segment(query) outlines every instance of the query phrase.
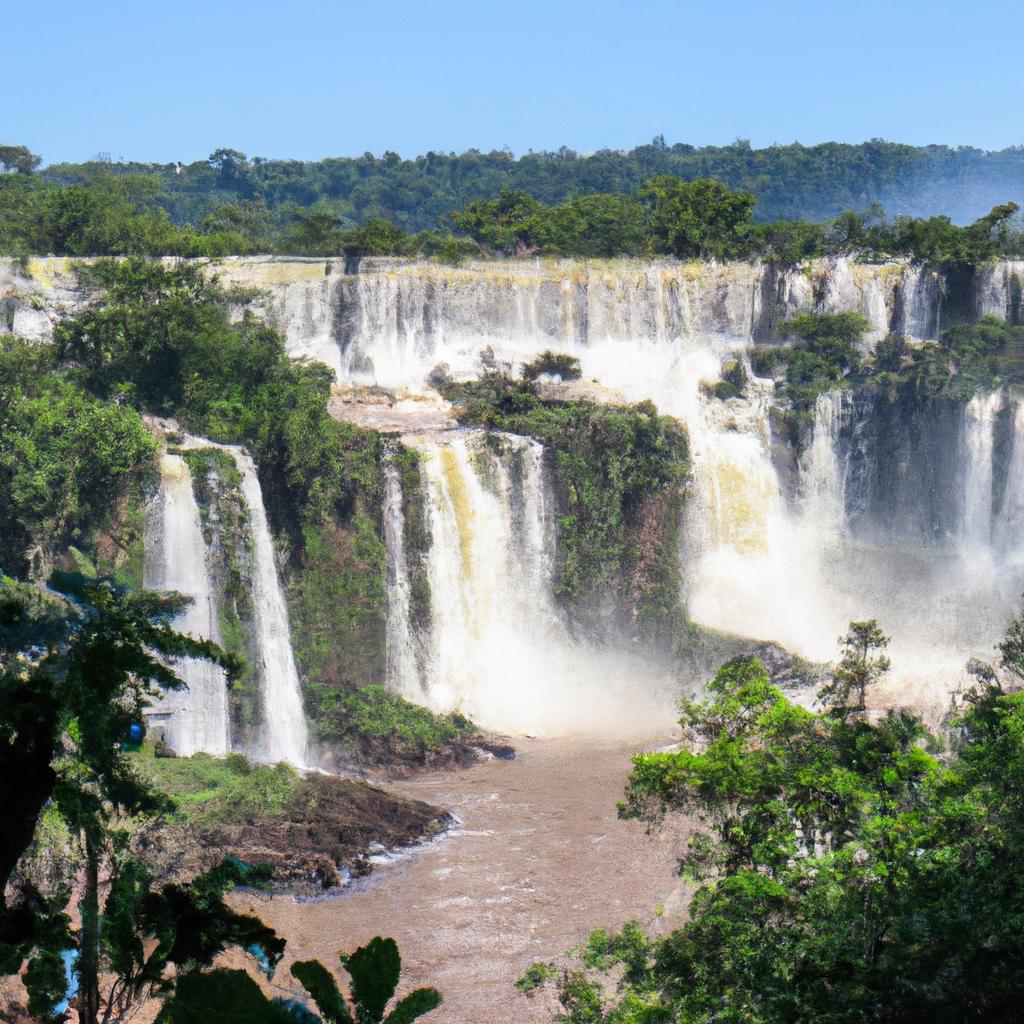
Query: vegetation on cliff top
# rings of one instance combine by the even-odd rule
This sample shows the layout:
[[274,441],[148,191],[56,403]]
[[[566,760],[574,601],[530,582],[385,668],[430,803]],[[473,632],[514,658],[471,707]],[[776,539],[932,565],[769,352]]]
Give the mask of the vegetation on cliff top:
[[678,609],[679,569],[676,547],[683,486],[690,466],[685,428],[674,418],[661,416],[649,401],[632,406],[600,405],[584,401],[555,401],[541,399],[535,382],[490,371],[470,383],[441,382],[445,396],[454,402],[460,422],[538,438],[550,454],[558,512],[558,565],[554,593],[583,621],[596,620],[610,606],[618,610],[623,626],[652,638],[672,630]]
[[[1008,182],[1020,182],[1024,158],[1020,146],[993,153],[969,147],[913,146],[874,139],[860,144],[829,142],[807,147],[798,143],[757,148],[742,139],[725,146],[670,145],[660,136],[631,150],[606,149],[581,155],[566,147],[514,156],[507,151],[432,152],[407,160],[392,152],[309,161],[252,157],[225,146],[189,164],[112,162],[102,158],[79,164],[51,164],[36,177],[64,184],[82,183],[97,174],[153,176],[161,187],[160,203],[175,224],[203,224],[209,218],[231,225],[237,217],[277,225],[301,209],[325,210],[357,225],[377,218],[390,221],[409,233],[432,228],[476,199],[495,197],[504,188],[521,189],[551,207],[575,196],[608,193],[631,195],[652,176],[671,175],[686,181],[713,177],[732,189],[755,193],[760,221],[828,220],[849,209],[865,209],[876,202],[903,213],[922,215],[932,194],[960,197],[966,180],[987,197],[990,205],[1005,197]],[[41,162],[23,147],[11,147],[11,167],[24,173],[8,176],[25,182]],[[961,203],[954,216],[960,222],[970,219]]]
[[[636,149],[637,159],[607,152],[577,161],[575,154],[530,155],[515,163],[503,154],[432,155],[423,162],[402,162],[395,155],[309,164],[246,159],[243,153],[224,148],[190,167],[93,164],[34,172],[23,153],[11,157],[20,172],[0,176],[0,251],[7,254],[219,256],[271,251],[307,255],[423,255],[449,261],[484,252],[535,252],[586,257],[672,255],[684,258],[768,258],[791,262],[823,254],[857,252],[876,258],[901,254],[940,265],[971,266],[1000,254],[1024,252],[1024,231],[1009,225],[1017,206],[1006,202],[964,228],[944,216],[885,219],[876,203],[886,189],[860,191],[846,204],[823,213],[793,212],[802,202],[762,202],[781,188],[804,194],[791,178],[786,186],[749,168],[765,160],[792,163],[797,178],[824,159],[816,184],[836,173],[838,153],[853,157],[858,147],[780,148],[756,154],[747,147],[708,150],[706,159],[693,159],[698,151],[653,145]],[[869,144],[850,168],[853,179],[867,174],[873,161],[912,167],[928,157],[908,148]],[[601,174],[575,179],[581,168],[605,164]],[[379,191],[370,181],[394,181]]]
[[[775,377],[778,392],[788,407],[774,406],[771,414],[785,436],[800,442],[819,396],[838,386],[877,394],[885,403],[904,405],[910,412],[936,400],[964,403],[979,392],[994,390],[1002,386],[1024,384],[1024,328],[989,315],[974,323],[956,323],[943,331],[938,341],[914,342],[893,334],[879,341],[869,355],[858,347],[868,326],[867,319],[855,311],[830,314],[803,313],[782,324],[780,334],[793,340],[788,344],[757,346],[750,350],[751,367],[758,376]],[[724,399],[740,394],[746,382],[737,380],[714,392]]]

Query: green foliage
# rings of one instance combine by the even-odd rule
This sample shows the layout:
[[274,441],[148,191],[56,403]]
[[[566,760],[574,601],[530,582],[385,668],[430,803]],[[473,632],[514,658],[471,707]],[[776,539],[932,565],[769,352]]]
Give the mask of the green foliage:
[[470,383],[447,385],[444,395],[455,402],[459,421],[538,438],[551,454],[558,507],[559,564],[555,582],[556,595],[585,619],[612,603],[631,627],[652,635],[671,629],[678,609],[679,571],[676,553],[680,486],[688,473],[688,445],[684,428],[673,418],[661,416],[650,402],[624,406],[539,400],[532,383],[491,372]]
[[792,345],[756,347],[751,354],[752,369],[760,376],[783,376],[779,390],[788,400],[797,419],[811,415],[818,397],[858,371],[863,363],[856,347],[869,325],[867,319],[854,311],[835,314],[803,313],[786,322],[781,331],[797,340]]
[[342,954],[340,958],[351,979],[350,994],[351,1008],[339,991],[331,974],[320,963],[313,961],[298,962],[292,965],[292,973],[310,993],[324,1017],[331,1024],[408,1024],[436,1008],[441,1002],[441,995],[433,988],[417,989],[398,1001],[391,1012],[386,1009],[397,991],[402,960],[394,939],[378,937],[349,955]]
[[302,1024],[310,1018],[296,1015],[292,1008],[278,1000],[267,1000],[254,980],[243,971],[219,968],[207,973],[189,974],[178,982],[174,997],[166,1002],[157,1019],[157,1024]]
[[524,365],[522,369],[522,377],[528,381],[533,381],[543,374],[557,376],[564,380],[575,380],[581,377],[580,363],[577,358],[567,354],[546,351],[530,362]]
[[242,754],[231,754],[222,759],[201,753],[185,758],[155,757],[152,748],[145,746],[128,756],[133,769],[149,786],[170,798],[176,815],[188,822],[204,824],[241,820],[279,813],[298,786],[300,779],[296,772],[284,763],[275,766],[252,764]]
[[423,764],[469,744],[479,732],[473,723],[460,714],[439,715],[409,701],[379,685],[364,686],[358,688],[315,685],[311,690],[312,711],[311,722],[316,732],[322,737],[344,747],[368,762]]
[[[1021,681],[1022,619],[1016,618],[1000,647],[1000,667],[980,666],[978,682],[953,720],[953,750],[942,763],[923,748],[936,742],[915,717],[892,711],[874,722],[830,710],[816,715],[787,701],[757,659],[741,658],[725,664],[709,685],[707,699],[683,703],[684,746],[680,751],[637,755],[620,813],[657,825],[667,813],[688,812],[704,826],[690,842],[680,866],[700,882],[685,925],[662,939],[648,941],[632,926],[616,937],[595,932],[577,967],[542,968],[531,981],[554,984],[567,1021],[653,1021],[859,1024],[869,1020],[958,1024],[966,1019],[1009,1023],[1019,1017],[1021,915],[1024,911],[1019,879],[1024,862],[1021,783],[1024,774],[1024,694],[1003,688]],[[838,672],[876,673],[885,639],[874,622],[852,623]],[[607,972],[619,980],[614,992]]]
[[[95,172],[157,176],[163,189],[160,201],[175,223],[199,223],[222,204],[255,203],[280,224],[296,209],[323,208],[354,224],[382,217],[411,232],[432,228],[473,201],[498,196],[503,188],[522,190],[550,207],[574,196],[601,193],[633,194],[651,176],[672,175],[687,181],[713,177],[733,189],[754,192],[760,221],[828,220],[851,208],[866,208],[875,201],[908,213],[921,212],[922,195],[960,195],[965,180],[992,204],[1004,195],[1006,181],[1019,179],[1022,160],[1018,147],[995,153],[964,147],[916,147],[875,140],[856,145],[828,142],[810,147],[797,144],[756,149],[742,139],[725,146],[666,145],[660,138],[627,151],[606,149],[582,156],[568,148],[514,157],[506,151],[452,153],[432,152],[408,160],[390,152],[303,162],[285,159],[248,158],[239,153],[225,161],[198,160],[185,165],[91,162],[84,164],[56,164],[45,169],[46,176],[61,182],[82,182]],[[6,177],[46,186],[39,175],[15,174]]]
[[30,152],[26,146],[0,145],[0,162],[5,172],[15,172],[25,175],[33,173],[41,163],[41,157]]
[[[175,985],[166,976],[168,965],[174,965],[179,987],[184,985],[184,1002],[189,1000],[188,978],[211,963],[220,952],[232,946],[257,953],[270,971],[282,957],[285,943],[276,933],[253,917],[234,913],[223,900],[224,894],[239,885],[266,888],[268,872],[229,858],[212,870],[185,884],[171,884],[155,889],[152,875],[144,865],[132,859],[119,864],[113,876],[102,916],[101,938],[104,969],[115,977],[105,1002],[115,1019],[123,1018],[154,993],[167,994]],[[178,1019],[173,1010],[167,1019]]]
[[939,399],[966,401],[979,391],[991,391],[1003,385],[1024,383],[1024,327],[1011,325],[993,316],[985,316],[979,322],[955,324],[943,332],[940,341],[914,345],[899,337],[888,337],[877,347],[872,368],[874,372],[866,382],[891,401],[914,405]]
[[[875,142],[863,146],[779,147],[758,151],[741,142],[729,147],[696,150],[688,146],[647,145],[626,154],[606,150],[581,159],[565,148],[554,154],[528,154],[517,161],[505,153],[430,154],[410,162],[391,155],[309,163],[255,159],[226,147],[192,165],[115,165],[103,161],[53,167],[43,176],[32,173],[39,161],[23,147],[0,147],[0,163],[20,173],[0,175],[0,252],[14,254],[219,256],[269,251],[316,256],[428,256],[451,263],[479,253],[479,245],[496,252],[535,252],[586,257],[662,254],[684,257],[763,257],[790,262],[824,254],[858,252],[876,259],[898,254],[953,268],[972,268],[996,255],[1024,252],[1024,232],[1011,224],[1017,205],[1004,202],[965,228],[944,217],[902,217],[886,222],[878,202],[891,199],[901,209],[920,207],[914,192],[934,193],[933,183],[917,178],[933,161],[950,175],[950,195],[961,186],[963,172],[951,168],[968,163],[973,180],[988,180],[1001,161],[1020,161],[1013,151],[995,155],[933,147],[927,151]],[[1007,178],[996,176],[983,192],[999,198]],[[449,221],[470,237],[455,237],[446,230]],[[751,219],[755,195],[761,222]]]
[[99,394],[120,394],[151,411],[178,416],[187,427],[217,440],[246,443],[256,460],[270,508],[288,506],[299,525],[323,523],[335,513],[345,515],[360,488],[372,503],[380,490],[376,435],[330,418],[325,408],[332,378],[328,367],[289,360],[281,335],[250,314],[232,324],[229,303],[231,295],[197,265],[168,266],[145,259],[97,262],[87,273],[106,290],[89,309],[60,323],[56,334],[61,355],[80,364],[91,388]]
[[638,194],[649,216],[650,246],[653,252],[685,258],[724,258],[737,255],[739,244],[751,222],[755,199],[753,193],[742,191],[734,192],[714,179],[703,179],[687,182],[673,176],[660,176],[648,180]]
[[746,371],[742,362],[736,359],[730,359],[723,364],[721,379],[712,385],[711,392],[717,399],[724,400],[741,396],[748,383]]
[[93,397],[52,369],[52,351],[9,337],[0,337],[0,495],[0,564],[20,574],[26,570],[33,549],[41,554],[42,567],[51,564],[53,556],[71,544],[87,545],[95,531],[109,522],[118,498],[124,495],[130,482],[150,461],[156,448],[135,410]]
[[384,678],[385,602],[385,549],[375,522],[362,512],[355,512],[343,529],[330,522],[304,530],[299,566],[287,591],[291,621],[293,646],[299,667],[307,678],[333,687],[348,679],[371,681]]
[[80,906],[82,923],[77,938],[82,1020],[95,1021],[99,1003],[99,925],[98,872],[100,849],[107,839],[111,812],[153,813],[164,804],[134,773],[121,746],[133,724],[143,722],[143,708],[158,691],[182,685],[168,665],[178,656],[201,657],[219,661],[232,676],[238,665],[214,644],[175,633],[170,623],[183,607],[184,599],[145,592],[126,593],[104,580],[65,575],[51,578],[50,588],[68,595],[65,602],[31,596],[31,589],[3,580],[0,584],[4,649],[0,657],[0,775],[20,781],[0,802],[0,962],[16,965],[28,956],[33,1000],[50,1006],[56,954],[70,946],[67,920],[61,912],[68,894],[58,891],[51,906],[33,890],[23,891],[10,909],[4,893],[17,863],[31,843],[44,807],[51,801],[70,828],[82,835],[86,864],[84,893]]
[[[842,649],[841,659],[834,671],[832,679],[819,694],[819,700],[838,714],[846,714],[852,711],[864,712],[868,688],[879,680],[890,669],[890,661],[886,656],[872,653],[888,647],[889,639],[882,631],[874,619],[860,622],[851,622],[848,633],[838,639]],[[851,703],[851,698],[855,698],[855,703]]]
[[557,977],[557,970],[553,964],[541,962],[536,962],[530,966],[516,982],[516,988],[525,995],[529,995]]

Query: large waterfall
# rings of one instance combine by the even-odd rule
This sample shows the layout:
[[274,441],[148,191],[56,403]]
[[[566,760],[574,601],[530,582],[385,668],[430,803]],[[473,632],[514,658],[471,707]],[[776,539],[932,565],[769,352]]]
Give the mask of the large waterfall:
[[[291,648],[287,610],[274,559],[274,549],[255,466],[244,450],[188,436],[181,444],[186,450],[218,449],[229,455],[239,471],[248,524],[247,561],[253,611],[251,646],[261,690],[263,721],[257,739],[244,751],[256,759],[273,762],[283,760],[300,767],[306,763],[307,735],[299,678]],[[181,454],[163,454],[160,461],[161,482],[147,518],[145,584],[152,589],[180,592],[194,599],[175,625],[183,632],[201,638],[218,639],[217,608],[221,583],[214,573],[188,466]],[[233,747],[230,736],[226,682],[222,670],[206,662],[186,658],[176,666],[188,688],[164,695],[151,718],[177,753],[185,755],[200,751],[221,755]]]
[[[192,600],[175,624],[180,631],[201,639],[218,639],[215,591],[210,576],[209,554],[202,531],[188,466],[180,455],[165,454],[160,457],[160,489],[147,518],[145,542],[144,584],[149,589],[179,592]],[[163,694],[150,723],[159,726],[168,745],[184,757],[200,751],[223,756],[230,748],[226,676],[219,667],[205,660],[184,658],[175,667],[186,687]]]
[[543,448],[534,440],[510,435],[463,430],[405,436],[402,441],[419,453],[430,539],[426,568],[432,597],[429,634],[421,639],[422,656],[417,660],[408,612],[407,556],[400,540],[400,494],[397,474],[389,475],[386,508],[390,564],[388,658],[391,683],[405,695],[440,710],[460,709],[485,725],[510,731],[556,732],[574,728],[629,728],[657,718],[658,676],[637,659],[608,653],[597,655],[571,637],[553,598],[554,512],[545,475]]
[[[919,340],[936,337],[953,315],[993,315],[1024,322],[1024,261],[1001,261],[964,280],[900,261],[871,266],[837,256],[790,269],[771,264],[542,260],[492,261],[449,267],[430,261],[273,259],[229,258],[216,268],[226,283],[263,290],[263,308],[286,333],[289,352],[327,362],[343,387],[367,385],[421,393],[431,370],[443,363],[454,377],[474,376],[486,365],[510,368],[551,349],[578,357],[589,393],[613,400],[649,400],[687,424],[694,464],[681,555],[687,611],[701,625],[782,643],[813,659],[835,657],[837,637],[851,619],[876,617],[893,637],[894,699],[939,679],[936,700],[970,654],[989,656],[1024,578],[1024,409],[1019,398],[1003,390],[963,403],[936,403],[925,417],[901,418],[895,405],[838,390],[819,398],[798,457],[772,428],[773,383],[751,375],[742,397],[722,401],[710,392],[727,359],[744,361],[749,344],[769,340],[780,322],[798,312],[857,310],[869,318],[868,347],[891,331]],[[533,441],[441,430],[404,437],[420,453],[430,546],[426,553],[407,551],[401,475],[393,465],[385,469],[384,531],[388,555],[388,678],[401,692],[439,707],[461,707],[507,727],[533,728],[523,709],[562,701],[565,715],[579,714],[596,673],[613,689],[627,672],[603,660],[596,664],[570,634],[551,595],[554,519],[542,452]],[[252,559],[266,723],[260,755],[303,762],[306,742],[299,690],[269,533],[251,461],[235,451],[252,514]],[[36,260],[25,273],[0,260],[8,319],[26,336],[47,338],[59,313],[85,300],[68,261]],[[417,617],[411,567],[430,587],[429,623]],[[185,530],[185,506],[172,514]]]
[[[482,361],[513,366],[551,348],[577,356],[585,378],[628,401],[649,399],[688,425],[695,467],[683,565],[688,613],[702,625],[783,644],[813,660],[835,658],[838,637],[850,620],[875,617],[893,634],[893,700],[942,701],[969,655],[989,656],[1022,580],[1007,570],[1008,522],[1024,516],[1023,456],[1015,445],[1000,509],[996,509],[993,476],[1001,395],[981,397],[957,412],[951,407],[930,437],[926,425],[892,440],[886,451],[894,464],[878,469],[883,455],[876,441],[851,435],[866,413],[841,389],[819,398],[809,442],[797,463],[787,467],[770,426],[773,383],[752,376],[742,398],[722,401],[707,393],[727,358],[737,359],[770,320],[803,308],[862,310],[876,328],[873,338],[892,328],[917,337],[934,336],[941,326],[942,278],[911,265],[872,269],[836,259],[804,276],[752,267],[521,265],[452,270],[382,262],[339,282],[341,380],[417,390],[438,362],[457,376],[479,373]],[[468,666],[499,663],[502,657],[471,658],[464,641],[498,637],[475,623],[446,642],[444,653],[462,651],[437,678],[449,704],[458,688],[483,695],[487,679],[467,678]],[[473,489],[465,480],[466,455],[428,455],[437,507],[466,502]],[[978,293],[987,311],[1014,313],[1014,269],[1008,265]],[[460,606],[442,607],[458,590],[450,560],[444,577],[433,578],[435,611],[445,622],[459,621]],[[435,558],[455,545],[435,527]],[[502,567],[500,544],[489,563]],[[474,597],[483,615],[489,597]]]

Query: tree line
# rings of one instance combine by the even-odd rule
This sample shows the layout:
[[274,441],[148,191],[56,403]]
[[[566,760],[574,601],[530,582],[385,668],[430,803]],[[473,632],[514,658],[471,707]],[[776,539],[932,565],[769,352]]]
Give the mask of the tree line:
[[916,147],[876,140],[854,145],[829,142],[814,146],[779,145],[758,149],[741,139],[727,146],[668,145],[662,136],[628,151],[605,149],[585,155],[564,147],[554,152],[529,152],[517,158],[507,151],[448,153],[433,152],[406,160],[396,153],[307,161],[253,157],[223,146],[206,159],[184,163],[113,163],[106,156],[81,164],[52,164],[44,173],[64,183],[80,182],[98,170],[155,176],[165,189],[164,204],[175,223],[199,223],[218,206],[245,201],[258,203],[274,213],[288,207],[322,207],[354,223],[385,218],[410,233],[432,228],[475,200],[493,197],[504,188],[524,190],[546,205],[556,205],[575,196],[600,193],[634,194],[651,177],[670,175],[686,181],[714,178],[733,190],[753,192],[758,198],[758,220],[829,219],[848,209],[868,209],[875,201],[899,213],[920,216],[936,209],[938,199],[957,222],[967,222],[1004,199],[1024,197],[1024,148],[1016,147],[992,153],[966,147]]
[[888,218],[878,203],[842,210],[820,220],[765,216],[775,208],[756,179],[750,188],[730,184],[730,176],[693,178],[677,173],[624,178],[605,175],[601,187],[556,189],[539,179],[530,189],[504,184],[480,195],[469,189],[462,204],[447,203],[428,216],[409,216],[387,204],[355,206],[315,187],[286,195],[257,185],[272,165],[223,148],[185,171],[203,202],[181,203],[181,176],[156,166],[97,163],[37,171],[39,160],[24,147],[0,146],[0,162],[9,172],[0,176],[0,253],[8,255],[164,255],[217,257],[265,252],[314,256],[371,255],[426,256],[452,262],[471,256],[530,254],[587,257],[619,256],[736,259],[768,258],[788,263],[835,253],[857,253],[874,260],[898,255],[937,265],[973,266],[997,256],[1024,254],[1024,236],[1015,202],[1003,202],[964,227],[945,216]]

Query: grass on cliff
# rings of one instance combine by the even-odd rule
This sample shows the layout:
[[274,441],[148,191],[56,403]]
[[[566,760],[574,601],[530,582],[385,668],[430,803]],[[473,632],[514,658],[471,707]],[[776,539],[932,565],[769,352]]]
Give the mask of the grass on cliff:
[[149,745],[130,755],[138,775],[154,788],[170,797],[180,818],[198,824],[209,824],[280,813],[301,782],[300,776],[290,767],[282,763],[275,766],[255,764],[236,752],[220,759],[201,753],[190,757],[158,758]]
[[313,726],[320,737],[340,746],[364,762],[384,764],[426,764],[451,758],[456,759],[480,735],[479,730],[470,720],[458,713],[439,715],[409,701],[379,685],[371,685],[358,688],[340,689],[323,686],[312,687],[314,707]]

